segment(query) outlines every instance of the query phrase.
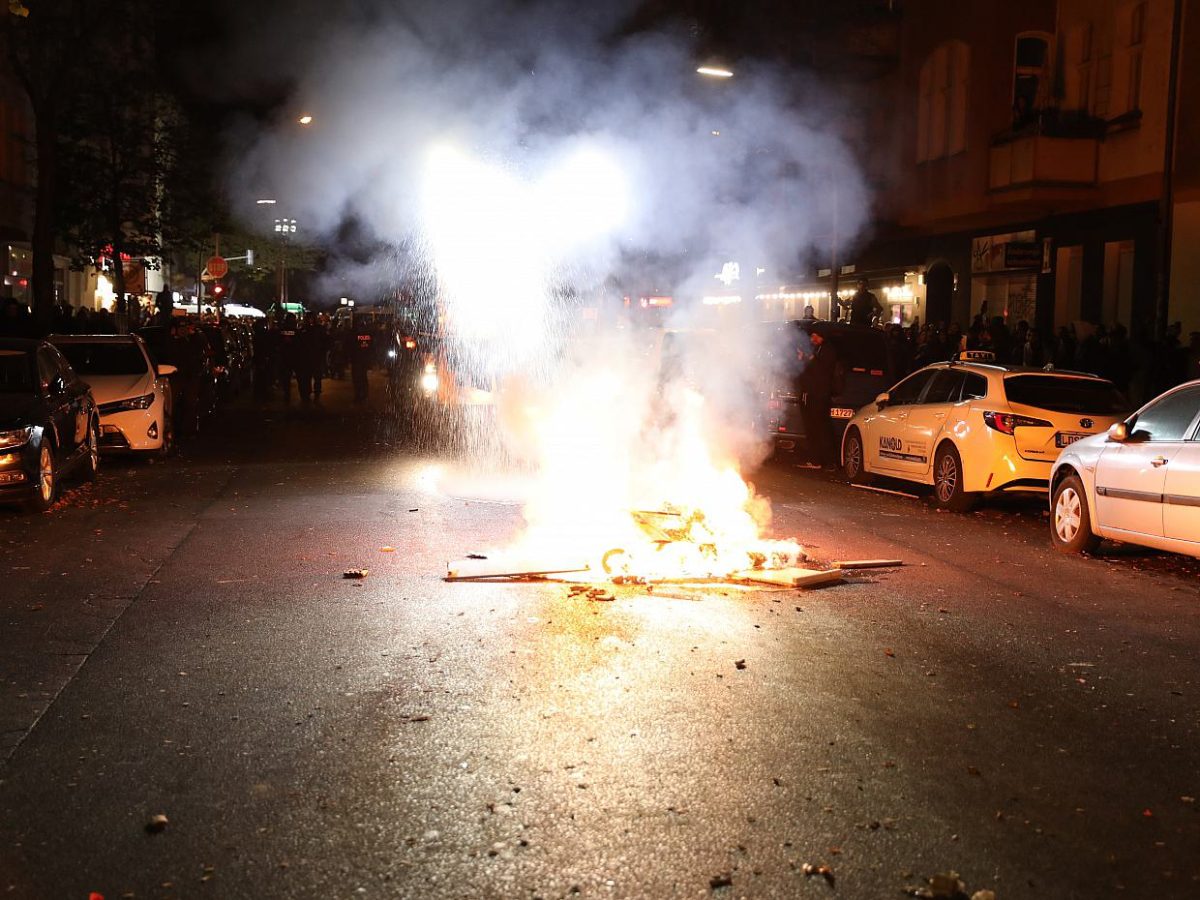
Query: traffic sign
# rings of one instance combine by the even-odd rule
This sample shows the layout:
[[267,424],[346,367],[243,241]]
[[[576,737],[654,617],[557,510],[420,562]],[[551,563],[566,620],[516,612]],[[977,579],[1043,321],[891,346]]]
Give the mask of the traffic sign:
[[207,272],[213,279],[218,279],[222,278],[227,274],[229,269],[228,262],[222,257],[218,255],[214,255],[207,260],[206,267]]

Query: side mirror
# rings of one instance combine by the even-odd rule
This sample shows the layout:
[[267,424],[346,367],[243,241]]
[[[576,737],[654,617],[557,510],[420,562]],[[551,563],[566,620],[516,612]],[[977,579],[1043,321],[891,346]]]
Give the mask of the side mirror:
[[1117,443],[1123,443],[1127,441],[1129,436],[1129,426],[1124,422],[1120,422],[1111,426],[1108,432],[1108,440]]
[[170,364],[158,364],[156,367],[156,374],[160,376],[169,376],[175,374],[177,371],[177,367]]
[[881,409],[885,408],[890,402],[890,392],[883,392],[876,397],[875,402],[878,408]]

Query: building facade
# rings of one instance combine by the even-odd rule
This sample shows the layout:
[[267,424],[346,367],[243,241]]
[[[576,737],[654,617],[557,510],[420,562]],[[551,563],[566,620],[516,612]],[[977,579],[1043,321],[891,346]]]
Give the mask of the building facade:
[[[925,321],[968,323],[978,315],[1027,321],[1045,331],[1073,324],[1080,328],[1119,323],[1134,333],[1162,323],[1164,192],[1171,101],[1173,33],[1179,17],[1175,0],[1013,0],[1005,3],[966,4],[952,0],[911,0],[903,6],[891,121],[879,125],[894,143],[891,171],[886,173],[875,213],[880,225],[871,244],[858,250],[853,267],[876,282],[900,272],[915,273],[914,300]],[[1179,223],[1200,229],[1200,182],[1193,174],[1187,188],[1181,183]],[[1177,282],[1195,282],[1197,274],[1179,272]],[[1200,297],[1185,301],[1200,311]],[[1187,138],[1200,142],[1193,128]]]

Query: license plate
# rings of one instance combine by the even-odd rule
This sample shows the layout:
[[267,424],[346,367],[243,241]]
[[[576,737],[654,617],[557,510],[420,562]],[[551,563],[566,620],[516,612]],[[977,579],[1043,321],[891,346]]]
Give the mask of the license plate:
[[1068,446],[1079,440],[1091,435],[1084,433],[1061,432],[1056,434],[1055,439],[1056,447],[1063,448]]
[[830,416],[837,419],[852,419],[856,411],[850,408],[835,408],[837,407],[831,409]]

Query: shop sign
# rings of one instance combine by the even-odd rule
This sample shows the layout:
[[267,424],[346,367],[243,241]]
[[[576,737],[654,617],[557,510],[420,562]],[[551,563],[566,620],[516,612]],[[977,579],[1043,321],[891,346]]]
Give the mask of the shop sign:
[[1004,252],[1003,259],[1005,269],[1012,269],[1041,268],[1043,261],[1043,247],[1038,242],[1012,241],[1004,244]]
[[[1037,242],[1036,232],[1032,230],[1026,231],[977,237],[972,240],[971,270],[973,274],[983,274],[1014,269],[1039,268],[1042,263],[1042,251]],[[1036,260],[1029,255],[1029,247],[1037,247]],[[1009,247],[1013,248],[1010,255]]]

